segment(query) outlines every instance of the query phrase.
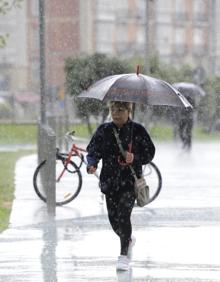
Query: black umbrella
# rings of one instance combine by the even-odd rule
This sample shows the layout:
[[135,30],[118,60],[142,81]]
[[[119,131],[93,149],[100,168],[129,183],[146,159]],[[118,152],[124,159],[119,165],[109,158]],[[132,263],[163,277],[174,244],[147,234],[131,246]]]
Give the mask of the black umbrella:
[[194,103],[198,103],[202,97],[203,97],[207,94],[206,93],[199,85],[193,83],[185,82],[176,82],[178,83],[174,83],[172,86],[176,89],[182,94],[183,94],[185,98],[186,98],[190,101],[193,101]]
[[150,105],[164,105],[182,107],[191,107],[191,105],[183,95],[170,84],[165,81],[152,77],[141,74],[139,74],[139,68],[137,68],[137,73],[123,74],[108,76],[98,81],[93,84],[86,90],[79,94],[78,98],[92,98],[100,100],[104,102],[111,101],[123,101],[135,103],[140,103]]

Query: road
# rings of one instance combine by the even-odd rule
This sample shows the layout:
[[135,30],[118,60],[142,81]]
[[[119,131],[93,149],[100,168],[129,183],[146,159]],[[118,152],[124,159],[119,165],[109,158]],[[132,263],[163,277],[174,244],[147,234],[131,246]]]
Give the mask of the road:
[[18,163],[16,169],[16,197],[12,211],[10,228],[0,235],[0,247],[1,251],[0,264],[0,281],[36,281],[40,282],[67,281],[112,281],[140,282],[151,281],[169,282],[196,281],[220,281],[220,186],[220,178],[219,174],[220,160],[219,156],[220,142],[194,143],[192,151],[188,153],[182,151],[178,144],[157,144],[157,153],[154,161],[160,169],[163,177],[163,190],[157,199],[145,208],[135,208],[132,215],[133,233],[137,240],[133,253],[132,266],[129,272],[116,272],[115,265],[119,249],[119,240],[111,230],[107,219],[105,204],[100,202],[100,194],[97,187],[97,181],[93,175],[87,175],[83,169],[83,188],[78,198],[66,206],[57,208],[55,221],[49,221],[46,215],[46,208],[33,192],[31,180],[37,156],[29,156],[21,159]]

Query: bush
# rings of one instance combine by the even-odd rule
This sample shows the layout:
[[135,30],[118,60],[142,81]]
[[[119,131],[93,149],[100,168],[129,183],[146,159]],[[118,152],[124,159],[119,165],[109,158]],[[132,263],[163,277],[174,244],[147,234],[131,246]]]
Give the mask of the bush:
[[[68,58],[65,63],[66,85],[66,90],[68,94],[76,98],[83,90],[85,90],[92,84],[98,80],[110,75],[131,72],[131,66],[126,62],[113,57],[107,57],[106,55],[97,53],[90,56]],[[90,120],[91,116],[97,117],[101,115],[103,121],[107,114],[107,110],[106,105],[99,101],[94,99],[74,99],[78,116],[85,120],[88,126],[90,134],[92,133],[91,123]]]

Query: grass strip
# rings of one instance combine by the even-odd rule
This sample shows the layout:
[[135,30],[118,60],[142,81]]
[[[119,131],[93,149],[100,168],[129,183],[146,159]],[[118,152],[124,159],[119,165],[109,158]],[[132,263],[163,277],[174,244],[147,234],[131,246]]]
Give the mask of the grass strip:
[[33,153],[33,151],[28,151],[20,150],[22,151],[10,152],[0,152],[0,162],[1,166],[0,173],[0,233],[8,227],[11,210],[12,205],[14,197],[14,193],[15,173],[15,166],[16,162],[20,157]]
[[9,145],[18,144],[36,144],[37,136],[37,125],[33,124],[0,124],[0,145],[11,144]]

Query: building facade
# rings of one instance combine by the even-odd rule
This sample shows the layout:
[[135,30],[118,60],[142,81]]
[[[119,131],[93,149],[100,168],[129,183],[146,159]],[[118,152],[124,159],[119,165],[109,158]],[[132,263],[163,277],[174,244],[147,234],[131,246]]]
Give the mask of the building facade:
[[217,72],[217,69],[214,65],[213,57],[216,57],[216,47],[218,44],[216,37],[216,17],[220,12],[220,10],[216,10],[216,2],[211,0],[194,0],[190,1],[186,0],[170,0],[166,1],[158,0],[154,2],[155,15],[154,22],[155,28],[154,28],[156,37],[155,37],[153,50],[156,51],[160,59],[175,65],[182,65],[183,63],[187,63],[195,67],[203,67],[208,72]]
[[[198,82],[203,78],[205,73],[220,74],[220,32],[218,28],[220,19],[220,1],[213,0],[95,0],[45,0],[45,45],[46,81],[48,91],[57,92],[63,88],[65,80],[64,67],[65,59],[72,56],[99,52],[123,58],[142,57],[146,61],[152,56],[158,56],[160,60],[178,67],[184,64],[189,64],[197,70]],[[13,9],[0,19],[0,32],[10,34],[6,47],[0,50],[0,90],[23,91],[39,92],[39,5],[38,0],[24,0],[21,9]]]
[[146,0],[122,0],[120,1],[100,0],[95,2],[97,3],[94,29],[96,30],[95,39],[95,50],[106,53],[128,57],[137,56],[147,58],[154,56],[158,56],[161,61],[178,66],[189,63],[192,67],[201,68],[207,72],[219,74],[220,72],[219,48],[220,42],[220,33],[218,29],[220,10],[220,1],[212,0],[148,0],[148,4]]
[[27,6],[24,2],[22,9],[13,8],[8,10],[6,14],[0,14],[0,34],[6,36],[6,46],[0,49],[0,70],[1,68],[0,77],[0,91],[12,91],[16,89],[21,89],[24,83],[26,83],[27,79],[28,52],[26,43],[27,35],[27,21],[26,14]]

